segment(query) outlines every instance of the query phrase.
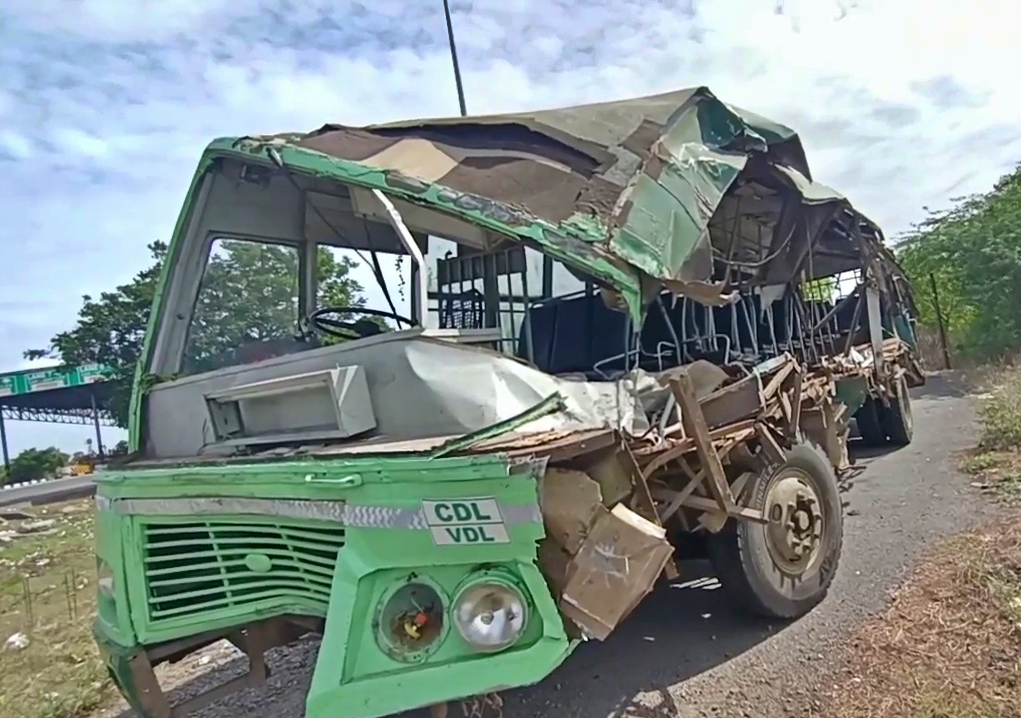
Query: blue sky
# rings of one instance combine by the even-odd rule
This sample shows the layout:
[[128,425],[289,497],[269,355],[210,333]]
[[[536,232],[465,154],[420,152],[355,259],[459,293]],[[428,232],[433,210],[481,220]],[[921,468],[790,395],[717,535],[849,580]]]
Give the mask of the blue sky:
[[[0,6],[0,236],[4,272],[0,279],[0,371],[28,367],[20,354],[73,324],[82,294],[94,294],[128,280],[147,264],[146,243],[167,238],[201,148],[214,136],[312,129],[326,122],[361,123],[457,113],[440,0],[349,2],[337,0],[5,0]],[[720,0],[642,1],[452,0],[470,112],[511,111],[622,97],[705,84],[723,99],[791,125],[802,134],[815,177],[843,192],[894,235],[956,195],[983,190],[1021,158],[1021,102],[1012,73],[1021,63],[1011,4],[993,0],[952,3],[941,0]],[[89,436],[89,429],[10,423],[11,449],[55,443],[74,450]]]

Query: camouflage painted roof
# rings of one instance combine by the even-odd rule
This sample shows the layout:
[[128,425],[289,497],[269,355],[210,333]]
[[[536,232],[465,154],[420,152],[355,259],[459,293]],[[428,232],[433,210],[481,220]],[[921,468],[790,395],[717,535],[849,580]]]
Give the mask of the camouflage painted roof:
[[334,160],[337,176],[354,184],[371,185],[368,174],[378,177],[384,191],[455,214],[489,213],[490,228],[532,243],[607,282],[609,266],[633,279],[623,292],[657,283],[708,301],[720,291],[720,266],[730,267],[725,279],[781,283],[803,270],[810,247],[815,253],[810,274],[818,276],[851,268],[858,262],[860,241],[847,244],[866,222],[839,193],[813,181],[801,142],[794,130],[718,100],[707,88],[701,87],[634,99],[516,114],[421,120],[360,127],[331,124],[307,134],[243,139],[248,151],[270,144]]

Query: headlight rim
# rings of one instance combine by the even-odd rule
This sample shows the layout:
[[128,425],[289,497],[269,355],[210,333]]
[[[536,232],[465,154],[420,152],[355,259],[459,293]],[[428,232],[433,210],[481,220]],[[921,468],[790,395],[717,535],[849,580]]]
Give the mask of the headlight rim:
[[[498,568],[491,568],[473,572],[464,579],[451,594],[452,599],[449,605],[450,620],[453,630],[464,644],[477,654],[497,654],[513,648],[527,633],[534,609],[528,592],[517,578],[507,570]],[[522,627],[513,640],[507,645],[497,648],[485,647],[472,642],[465,636],[457,617],[457,612],[466,593],[475,588],[488,585],[497,586],[516,595],[521,605],[523,613]]]
[[96,556],[96,575],[97,591],[100,596],[108,599],[115,600],[117,592],[117,583],[116,574],[112,565],[100,556]]
[[[413,571],[403,575],[398,579],[390,583],[377,599],[372,616],[372,630],[376,647],[386,656],[398,663],[406,665],[416,665],[424,663],[439,650],[450,636],[452,618],[451,611],[451,595],[443,587],[441,583],[425,573]],[[436,639],[419,650],[404,651],[392,643],[385,634],[383,615],[389,602],[402,590],[410,584],[417,584],[427,588],[434,592],[440,601],[443,621]]]

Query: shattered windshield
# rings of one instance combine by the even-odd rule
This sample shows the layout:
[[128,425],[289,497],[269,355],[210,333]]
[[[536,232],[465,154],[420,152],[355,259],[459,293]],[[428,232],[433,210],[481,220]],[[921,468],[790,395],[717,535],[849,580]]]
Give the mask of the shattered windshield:
[[[356,277],[358,262],[346,251],[334,247],[317,246],[314,272],[303,276],[300,247],[295,243],[216,238],[211,243],[189,326],[181,374],[189,375],[252,362],[394,329],[394,321],[381,316],[335,311],[324,316],[322,321],[354,325],[349,332],[323,327],[309,327],[308,317],[324,309],[339,310],[364,308],[371,311],[363,286]],[[315,292],[314,306],[303,300],[303,293],[314,283]]]

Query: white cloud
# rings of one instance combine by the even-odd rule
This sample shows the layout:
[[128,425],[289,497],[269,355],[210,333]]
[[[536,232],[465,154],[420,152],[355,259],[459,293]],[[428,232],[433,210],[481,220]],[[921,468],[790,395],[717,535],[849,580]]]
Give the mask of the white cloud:
[[[311,129],[332,120],[351,124],[457,113],[441,2],[285,0],[17,0],[0,4],[0,197],[5,270],[0,281],[0,369],[16,368],[22,349],[43,345],[51,334],[72,324],[82,293],[96,293],[128,279],[147,264],[146,243],[168,237],[201,149],[214,136]],[[721,98],[791,125],[802,134],[815,177],[841,191],[894,235],[922,216],[922,205],[942,206],[950,197],[986,188],[1021,157],[1021,104],[1011,73],[1021,62],[1010,3],[978,0],[966,4],[912,0],[660,0],[566,2],[530,0],[454,1],[454,20],[470,112],[495,112],[601,100],[705,83]],[[26,434],[19,427],[16,442],[46,443],[35,427]]]

